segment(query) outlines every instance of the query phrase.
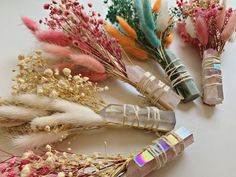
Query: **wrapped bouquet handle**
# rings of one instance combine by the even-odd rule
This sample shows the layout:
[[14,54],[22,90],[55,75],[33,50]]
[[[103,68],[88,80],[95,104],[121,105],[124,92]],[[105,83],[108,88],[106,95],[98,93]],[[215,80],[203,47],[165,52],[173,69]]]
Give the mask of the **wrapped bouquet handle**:
[[123,105],[115,104],[111,104],[106,107],[100,111],[100,115],[106,120],[108,124],[113,125],[119,125],[131,127],[136,127],[141,129],[145,129],[153,131],[157,131],[166,132],[173,130],[175,126],[176,122],[175,116],[174,112],[170,111],[162,111],[155,107],[140,107],[136,105],[125,104]]
[[166,62],[161,63],[161,64],[165,71],[168,77],[172,84],[171,84],[174,89],[184,98],[183,101],[184,102],[188,102],[197,98],[200,96],[200,93],[193,79],[189,73],[186,69],[181,60],[175,56],[176,55],[168,50],[166,50]]
[[[167,48],[173,40],[173,30],[174,22],[172,14],[169,13],[168,2],[167,0],[159,2],[160,9],[159,13],[155,8],[152,9],[149,0],[136,0],[132,2],[129,0],[121,0],[119,4],[114,0],[112,0],[106,3],[110,6],[109,7],[107,17],[114,25],[119,25],[121,30],[117,29],[111,25],[106,25],[106,29],[109,34],[114,37],[117,38],[120,44],[125,50],[128,53],[134,57],[135,59],[146,60],[150,58],[155,60],[161,67],[165,72],[171,84],[171,87],[175,89],[178,94],[183,98],[183,102],[189,102],[194,100],[200,96],[200,93],[193,79],[179,58],[178,58],[171,52]],[[125,8],[124,10],[123,4],[132,4],[128,8],[129,10],[129,14]],[[130,41],[129,43],[124,41]]]
[[200,1],[187,1],[183,3],[182,0],[176,0],[178,8],[175,8],[175,13],[179,19],[177,29],[184,42],[188,43],[194,46],[199,49],[200,54],[202,61],[202,95],[203,103],[208,104],[206,105],[214,106],[222,103],[224,99],[222,75],[221,66],[221,54],[224,52],[226,44],[229,42],[234,42],[230,39],[232,39],[235,33],[236,25],[236,11],[231,8],[227,8],[226,4],[226,0],[218,1],[210,1],[207,3],[203,3]]
[[221,66],[221,60],[216,51],[212,49],[209,49],[205,51],[204,52],[202,64],[202,74],[203,94],[203,102],[206,104],[210,105],[214,105],[222,103],[224,98],[223,91],[222,75]]
[[140,153],[132,159],[128,165],[127,170],[127,177],[144,177],[154,170],[159,169],[164,166],[167,163],[174,159],[183,152],[185,148],[186,148],[193,143],[193,135],[187,129],[182,127],[182,128],[176,130],[169,133],[154,141],[154,143],[146,148]]
[[176,94],[171,88],[151,74],[150,72],[146,72],[140,67],[136,65],[129,65],[126,67],[127,71],[128,77],[133,84],[137,89],[138,91],[148,98],[148,99],[152,104],[157,106],[165,110],[172,110],[178,105],[181,100],[181,97]]

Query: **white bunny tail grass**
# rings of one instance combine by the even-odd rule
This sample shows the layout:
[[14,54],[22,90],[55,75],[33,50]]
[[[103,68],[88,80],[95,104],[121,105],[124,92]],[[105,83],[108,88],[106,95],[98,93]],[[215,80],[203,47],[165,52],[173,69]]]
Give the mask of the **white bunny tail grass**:
[[28,121],[32,120],[32,119],[40,116],[44,116],[48,115],[48,112],[43,110],[41,110],[30,108],[23,107],[11,105],[4,105],[0,106],[0,116],[6,118],[13,120],[21,120]]
[[63,100],[59,99],[58,99],[54,101],[54,107],[55,107],[59,110],[63,110],[66,112],[62,113],[57,113],[49,116],[41,117],[36,118],[31,121],[31,125],[40,126],[40,127],[45,126],[52,126],[64,124],[68,125],[81,126],[94,126],[103,125],[105,124],[105,120],[99,115],[89,108],[78,104]]
[[168,0],[162,0],[161,3],[160,10],[157,20],[157,27],[158,31],[163,32],[167,29],[168,25],[169,17]]
[[0,117],[0,127],[5,128],[7,128],[19,126],[25,123],[25,121],[21,120],[8,120],[10,119]]
[[102,117],[95,113],[93,111],[86,107],[80,106],[78,106],[77,109],[72,112],[54,114],[50,116],[41,117],[33,119],[31,123],[31,125],[42,127],[47,126],[54,126],[63,124],[64,125],[83,126],[96,126],[103,125],[106,123],[104,119]]
[[54,101],[55,100],[48,97],[45,97],[39,96],[35,94],[20,94],[22,95],[18,95],[11,97],[11,101],[15,102],[16,103],[20,103],[26,106],[30,107],[34,107],[40,109],[49,110],[51,109],[51,105],[52,105]]
[[72,110],[73,112],[77,108],[79,104],[62,99],[59,98],[55,99],[43,96],[41,96],[33,94],[21,94],[23,95],[19,95],[12,97],[12,100],[17,103],[20,103],[26,106],[35,108],[40,109],[51,111],[67,112]]
[[63,132],[55,133],[42,132],[29,134],[27,135],[21,135],[16,137],[12,139],[14,145],[18,147],[25,148],[38,148],[44,145],[51,144],[58,142],[68,137],[69,133],[66,131]]

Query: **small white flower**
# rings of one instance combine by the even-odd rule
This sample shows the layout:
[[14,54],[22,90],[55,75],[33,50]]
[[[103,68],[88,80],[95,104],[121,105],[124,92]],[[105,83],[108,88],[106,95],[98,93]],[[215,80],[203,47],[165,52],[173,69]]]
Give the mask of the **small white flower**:
[[29,165],[25,165],[22,170],[21,173],[21,177],[29,177],[30,175],[30,165],[28,164]]
[[60,174],[59,172],[57,177],[65,177],[65,173],[64,172],[60,172]]
[[71,74],[71,70],[67,68],[65,68],[64,67],[63,72],[65,76],[69,76]]
[[44,72],[45,75],[50,77],[51,76],[53,75],[53,71],[50,69],[46,69]]

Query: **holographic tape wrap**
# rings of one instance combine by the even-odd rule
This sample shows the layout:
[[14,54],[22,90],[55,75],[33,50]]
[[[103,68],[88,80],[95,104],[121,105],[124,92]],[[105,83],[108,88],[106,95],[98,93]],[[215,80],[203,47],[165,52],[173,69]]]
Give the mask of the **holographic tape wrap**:
[[158,169],[164,166],[165,164],[174,159],[183,152],[186,147],[193,143],[193,135],[185,128],[181,128],[171,132],[164,136],[154,141],[154,144],[151,145],[146,148],[132,160],[131,161],[128,166],[127,173],[127,177],[143,177],[147,175],[154,170]]
[[107,106],[107,107],[100,111],[100,114],[108,123],[121,125],[125,127],[132,127],[149,130],[152,131],[157,131],[168,132],[174,129],[176,123],[175,114],[173,111],[162,111],[155,107],[140,107],[136,105],[125,104],[123,105],[116,104],[112,104]]
[[222,103],[224,98],[223,91],[222,75],[221,68],[221,61],[219,57],[218,58],[218,53],[217,51],[212,49],[207,49],[209,50],[204,51],[202,65],[202,75],[203,95],[203,101],[205,104],[212,105],[216,105]]
[[127,66],[127,68],[128,78],[132,81],[130,82],[136,83],[133,85],[136,85],[136,89],[146,97],[153,105],[157,106],[161,109],[166,110],[172,110],[178,105],[181,100],[181,97],[176,94],[171,88],[161,81],[154,76],[149,72],[145,72],[142,68],[136,65],[131,65],[133,66]]

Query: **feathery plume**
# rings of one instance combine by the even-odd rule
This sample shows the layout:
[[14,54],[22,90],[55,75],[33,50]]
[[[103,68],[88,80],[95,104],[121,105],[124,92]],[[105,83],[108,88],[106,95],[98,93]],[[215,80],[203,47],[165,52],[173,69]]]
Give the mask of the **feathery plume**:
[[153,6],[152,10],[155,14],[156,13],[160,11],[161,3],[162,0],[156,0]]
[[134,59],[147,60],[148,58],[148,53],[144,50],[140,48],[136,47],[131,47],[129,48],[130,47],[126,48],[125,49],[128,53],[134,57],[136,58]]
[[221,31],[225,23],[226,9],[226,0],[222,0],[222,5],[221,9],[218,13],[218,14],[216,18],[216,23],[219,30]]
[[40,28],[38,24],[33,20],[27,17],[23,17],[21,18],[25,26],[29,29],[34,33],[37,31],[40,31]]
[[40,42],[45,42],[53,44],[55,44],[63,46],[68,46],[72,43],[71,42],[67,36],[64,33],[55,31],[54,30],[46,31],[42,31],[37,23],[33,20],[27,17],[22,17],[22,20],[25,25],[35,36]]
[[[72,62],[76,65],[82,66],[92,71],[94,71],[97,73],[105,73],[105,69],[103,65],[98,61],[92,57],[88,55],[82,54],[78,54],[71,49],[72,48],[64,47],[60,46],[51,44],[44,44],[43,46],[43,50],[51,54],[61,57],[65,57],[71,59]],[[73,68],[68,67],[68,68],[72,69]]]
[[142,27],[144,33],[146,38],[147,38],[148,42],[152,45],[152,47],[156,48],[160,47],[161,44],[159,39],[157,37],[156,33],[145,25],[145,26]]
[[123,31],[129,36],[134,39],[137,39],[137,34],[133,28],[129,25],[125,19],[119,16],[117,16],[117,19]]
[[197,37],[194,25],[192,21],[191,17],[188,16],[186,20],[185,19],[186,26],[185,24],[186,31],[192,38],[196,38]]
[[35,33],[35,37],[39,40],[37,41],[49,43],[51,44],[54,44],[62,46],[67,46],[71,45],[71,42],[69,38],[62,32],[54,31],[55,30],[52,30],[48,31],[38,31]]
[[74,54],[70,55],[70,58],[74,63],[87,68],[92,71],[95,71],[97,73],[105,73],[105,69],[104,67],[99,61],[88,55],[79,55]]
[[166,43],[165,44],[167,49],[169,46],[170,46],[174,39],[174,33],[171,33],[166,39]]
[[116,29],[116,28],[111,25],[107,23],[106,23],[103,25],[105,30],[106,30],[108,34],[114,38],[116,38],[122,47],[127,47],[127,46],[131,47],[135,47],[135,41],[132,39],[124,35]]
[[227,42],[231,37],[235,31],[236,27],[236,10],[229,19],[229,20],[222,32],[221,37],[221,38],[223,42]]
[[51,133],[47,132],[39,132],[37,133],[33,133],[26,135],[20,135],[13,138],[12,139],[13,144],[17,147],[24,148],[38,148],[43,146],[44,145],[50,144],[58,142],[63,139],[65,139],[68,135],[68,133],[66,132]]
[[15,119],[24,121],[28,121],[31,120],[36,117],[40,116],[44,116],[48,114],[48,112],[47,111],[34,109],[28,108],[24,108],[16,106],[12,106],[5,105],[1,106],[0,107],[0,117],[2,117],[10,119]]
[[145,22],[145,23],[150,30],[155,30],[156,28],[156,27],[153,16],[151,6],[149,0],[142,0],[143,6],[143,11]]
[[157,27],[158,31],[161,31],[162,32],[166,30],[168,26],[169,19],[169,15],[168,2],[167,0],[161,0],[160,12],[159,13],[157,20]]
[[197,16],[196,22],[195,26],[196,25],[195,29],[196,27],[197,36],[199,40],[203,46],[207,45],[208,41],[208,29],[207,24],[204,18],[200,16],[198,18]]

